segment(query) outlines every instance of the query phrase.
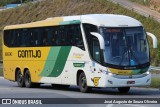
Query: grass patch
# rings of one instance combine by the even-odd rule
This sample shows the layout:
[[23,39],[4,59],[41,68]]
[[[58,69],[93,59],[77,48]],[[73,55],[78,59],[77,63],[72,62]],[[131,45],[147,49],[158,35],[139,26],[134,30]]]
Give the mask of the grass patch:
[[153,88],[160,88],[160,78],[153,78],[151,79],[151,83],[150,87]]
[[[141,3],[139,4],[144,4],[145,6],[145,4],[144,0],[129,0],[129,1],[134,2]],[[146,4],[147,2],[147,0],[146,0]]]
[[3,68],[0,68],[0,76],[3,76]]
[[154,10],[160,13],[160,5],[159,7],[160,4],[160,0],[129,0],[129,1],[138,3],[143,5],[151,9],[152,10]]

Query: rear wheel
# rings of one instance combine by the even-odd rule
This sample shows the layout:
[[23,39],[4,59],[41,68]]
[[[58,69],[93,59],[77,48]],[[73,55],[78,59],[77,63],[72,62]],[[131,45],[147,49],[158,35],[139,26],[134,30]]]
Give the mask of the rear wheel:
[[17,83],[19,87],[24,87],[25,86],[24,79],[23,74],[22,76],[21,70],[18,70],[16,76]]
[[24,78],[25,82],[25,86],[28,88],[34,87],[33,86],[33,85],[31,81],[31,78],[29,70],[28,69],[25,73],[25,77]]
[[128,93],[130,89],[130,87],[119,87],[118,89],[120,93]]
[[82,72],[79,77],[79,83],[80,91],[84,93],[86,93],[91,91],[91,87],[88,87],[87,84],[87,80],[85,74]]

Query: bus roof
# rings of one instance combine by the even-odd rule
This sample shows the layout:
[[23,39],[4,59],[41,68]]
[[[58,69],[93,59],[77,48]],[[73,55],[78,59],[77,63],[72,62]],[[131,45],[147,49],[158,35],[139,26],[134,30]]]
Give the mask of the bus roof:
[[49,26],[66,25],[72,24],[85,23],[91,24],[99,26],[114,27],[131,27],[142,26],[142,24],[140,22],[133,18],[126,16],[122,15],[108,14],[89,14],[85,15],[69,16],[56,17],[52,18],[48,18],[45,20],[34,22],[23,24],[14,25],[10,25],[5,27],[4,30],[13,29],[30,28],[40,27]]

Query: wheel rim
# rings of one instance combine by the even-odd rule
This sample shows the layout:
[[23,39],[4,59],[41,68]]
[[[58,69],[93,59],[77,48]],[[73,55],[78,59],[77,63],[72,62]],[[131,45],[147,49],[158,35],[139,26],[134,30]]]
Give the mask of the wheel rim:
[[83,77],[82,76],[81,83],[82,88],[85,88],[86,86],[86,79],[87,78]]
[[22,83],[22,74],[19,73],[18,76],[18,77],[17,81],[18,79],[18,83]]
[[28,84],[30,83],[30,78],[28,74],[27,73],[25,81],[27,85]]

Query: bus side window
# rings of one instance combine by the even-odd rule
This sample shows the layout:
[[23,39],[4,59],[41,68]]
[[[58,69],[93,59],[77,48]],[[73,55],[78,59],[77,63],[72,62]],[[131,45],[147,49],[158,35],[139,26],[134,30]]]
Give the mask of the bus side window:
[[29,33],[28,34],[29,30],[27,29],[22,29],[24,30],[19,30],[19,35],[21,39],[21,41],[20,39],[21,43],[20,46],[23,47],[24,46],[28,46],[29,41],[28,43]]
[[43,29],[42,37],[43,45],[43,46],[47,46],[48,44],[48,29]]
[[58,35],[58,28],[56,27],[51,28],[54,29],[52,31],[51,42],[51,46],[56,46],[57,44],[56,43]]
[[89,24],[83,24],[84,29],[86,38],[89,46],[90,43],[91,45],[92,39],[91,40],[92,36],[90,33],[91,32],[98,32],[98,30],[97,26]]
[[9,47],[13,46],[12,45],[12,38],[13,40],[12,30],[6,30],[8,31],[4,31],[4,44]]
[[76,46],[84,50],[83,37],[82,39],[81,31],[79,26],[78,25],[75,29],[75,34],[76,42]]
[[40,42],[38,37],[38,33],[34,30],[31,31],[33,31],[34,41],[35,46],[39,46],[40,43],[38,42]]
[[28,42],[30,43],[29,46],[37,46],[38,44],[38,42],[36,36],[36,31],[35,33],[34,29],[31,29],[29,33],[29,41]]
[[18,47],[22,44],[22,41],[21,36],[22,38],[20,31],[21,30],[14,30],[14,35],[15,39],[14,44],[17,48]]
[[69,26],[66,26],[66,45],[68,46],[72,46],[73,42],[72,44],[73,40],[72,39],[73,35],[71,25],[67,25]]
[[83,24],[83,26],[85,34],[86,39],[88,46],[91,57],[93,57],[93,53],[91,52],[93,52],[93,48],[92,43],[93,45],[92,40],[93,36],[89,33],[94,32],[98,32],[98,30],[97,26],[90,24]]
[[61,46],[61,40],[62,42],[61,33],[61,29],[62,28],[58,27],[58,31],[55,33],[59,34],[57,35],[56,44],[57,46]]
[[48,45],[50,46],[54,45],[52,43],[53,31],[53,30],[50,26],[48,29]]
[[56,45],[61,46],[65,46],[65,37],[64,33],[65,29],[64,31],[64,26],[60,26],[59,28],[58,26],[58,35],[56,41]]
[[70,26],[72,25],[68,26],[68,32],[69,42],[69,46],[75,46],[75,41],[74,36],[75,38],[74,31],[74,26]]
[[15,47],[15,43],[16,37],[14,34],[14,30],[11,30],[11,35],[12,37],[10,46],[13,47]]
[[35,45],[38,46],[42,46],[41,34],[41,30],[38,29],[40,28],[36,29],[33,29],[33,35],[35,38]]
[[73,44],[71,45],[78,47],[83,50],[85,50],[82,36],[81,32],[80,25],[73,25],[72,28],[73,33],[72,31],[73,35],[72,33],[72,42]]

